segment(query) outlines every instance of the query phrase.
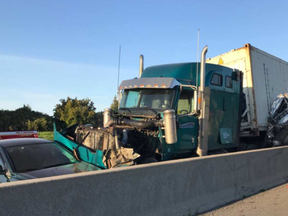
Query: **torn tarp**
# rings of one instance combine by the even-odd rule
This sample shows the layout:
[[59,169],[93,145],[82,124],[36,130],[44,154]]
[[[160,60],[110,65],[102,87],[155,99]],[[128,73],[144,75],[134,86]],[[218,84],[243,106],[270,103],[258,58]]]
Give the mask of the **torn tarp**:
[[278,95],[276,99],[273,103],[270,110],[269,115],[268,124],[268,128],[266,136],[268,143],[273,146],[276,146],[288,144],[288,97],[287,92],[286,94],[282,94]]

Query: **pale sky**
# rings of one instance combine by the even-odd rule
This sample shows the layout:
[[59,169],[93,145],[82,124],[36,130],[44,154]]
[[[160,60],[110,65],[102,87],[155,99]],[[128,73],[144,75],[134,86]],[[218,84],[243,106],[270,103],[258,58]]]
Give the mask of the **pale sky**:
[[113,1],[87,0],[83,1],[69,0],[54,1],[40,0],[0,0],[0,109],[14,110],[28,103],[34,110],[53,115],[53,109],[60,99],[68,97],[90,98],[99,112],[110,105],[116,92],[119,44],[122,48],[120,81],[138,76],[139,55],[144,53],[144,66],[170,63],[196,61],[197,47],[197,30],[200,29],[200,49],[207,44],[209,48],[207,56],[212,57],[243,46],[248,43],[271,54],[288,61],[287,1],[222,1],[208,0],[204,1],[190,0],[175,1],[169,0],[129,0]]

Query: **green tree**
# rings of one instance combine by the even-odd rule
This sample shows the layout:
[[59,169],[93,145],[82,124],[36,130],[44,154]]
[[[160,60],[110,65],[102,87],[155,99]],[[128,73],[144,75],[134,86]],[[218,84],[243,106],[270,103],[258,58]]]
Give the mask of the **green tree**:
[[77,123],[82,124],[90,123],[94,124],[97,123],[97,116],[95,111],[96,109],[93,102],[89,99],[77,99],[77,96],[75,99],[68,97],[67,96],[67,100],[63,99],[60,100],[60,104],[56,104],[56,106],[54,110],[54,118],[64,122],[63,126],[68,127],[72,125]]
[[27,129],[30,130],[38,130],[34,128],[36,127],[35,126],[34,121],[32,121],[28,120],[27,123]]
[[118,110],[118,106],[119,106],[117,97],[115,96],[114,95],[113,101],[110,107],[111,109],[115,111],[116,110]]
[[28,105],[23,105],[23,107],[17,109],[12,111],[8,110],[0,110],[0,131],[13,130],[39,130],[43,131],[45,130],[52,131],[53,125],[53,118],[50,116],[46,114],[40,113],[42,112],[33,111],[32,108]]
[[46,119],[42,117],[43,118],[37,118],[36,120],[32,121],[28,120],[27,125],[27,129],[30,130],[44,131],[48,131],[49,125],[48,127],[48,123]]

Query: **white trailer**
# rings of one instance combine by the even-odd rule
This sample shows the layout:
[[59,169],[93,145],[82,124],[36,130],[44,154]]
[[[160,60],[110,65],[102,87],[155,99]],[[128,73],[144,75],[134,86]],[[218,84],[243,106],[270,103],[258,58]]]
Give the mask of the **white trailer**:
[[241,130],[240,136],[259,136],[261,131],[267,131],[269,111],[273,102],[279,94],[283,94],[288,92],[288,62],[274,56],[248,44],[247,43],[244,47],[237,49],[231,51],[215,57],[207,59],[207,63],[217,64],[237,69],[242,71],[244,75],[243,82],[243,91],[245,95],[244,105],[245,109],[242,114]]

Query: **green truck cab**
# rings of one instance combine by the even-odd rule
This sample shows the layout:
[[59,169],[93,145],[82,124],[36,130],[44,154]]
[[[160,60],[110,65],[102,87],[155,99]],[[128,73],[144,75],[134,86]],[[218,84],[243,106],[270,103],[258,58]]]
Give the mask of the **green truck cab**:
[[203,156],[208,154],[209,151],[213,151],[221,149],[230,149],[237,148],[239,141],[239,127],[241,119],[242,73],[237,70],[222,66],[213,64],[206,64],[205,59],[207,47],[202,50],[201,64],[195,63],[186,63],[162,65],[148,67],[143,71],[143,57],[140,55],[140,67],[139,78],[128,80],[124,80],[119,87],[121,94],[121,100],[119,109],[115,114],[109,109],[105,109],[104,114],[104,127],[111,128],[116,131],[116,136],[120,146],[133,148],[134,152],[138,153],[140,157],[139,161],[157,161],[188,157],[195,155]]

